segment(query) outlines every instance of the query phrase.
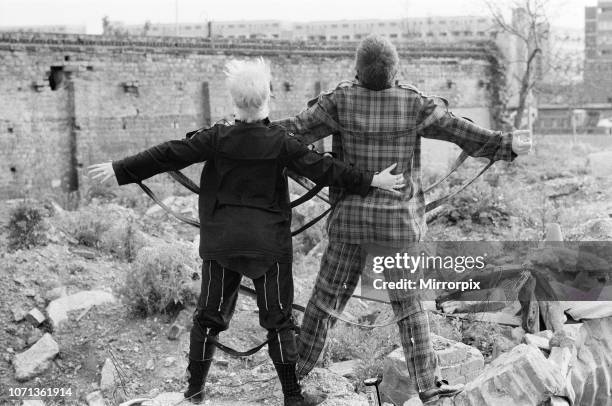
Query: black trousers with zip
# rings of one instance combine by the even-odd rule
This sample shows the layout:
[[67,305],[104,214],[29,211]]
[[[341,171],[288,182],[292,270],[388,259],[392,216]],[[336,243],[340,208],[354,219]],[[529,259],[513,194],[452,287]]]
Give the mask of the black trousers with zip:
[[[211,341],[216,340],[219,333],[228,329],[236,305],[242,274],[224,267],[214,260],[205,260],[202,267],[202,286],[197,308],[194,315],[190,338],[190,348],[189,357],[193,360],[204,360],[211,350],[205,347],[212,345]],[[268,351],[273,362],[282,363],[295,363],[297,359],[297,350],[294,331],[295,325],[292,316],[293,290],[292,267],[291,263],[274,263],[263,276],[253,280],[257,296],[257,303],[259,310],[259,324],[268,331]]]

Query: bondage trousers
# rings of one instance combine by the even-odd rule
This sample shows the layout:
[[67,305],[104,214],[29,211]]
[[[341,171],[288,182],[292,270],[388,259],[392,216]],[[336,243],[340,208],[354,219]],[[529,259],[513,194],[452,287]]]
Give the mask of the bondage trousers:
[[[313,292],[307,306],[301,326],[298,342],[298,376],[303,377],[311,371],[320,357],[326,341],[328,329],[334,326],[336,319],[319,307],[326,307],[341,313],[355,289],[365,264],[366,256],[362,245],[342,243],[330,241],[323,256]],[[389,290],[390,300],[395,316],[408,315],[397,323],[409,373],[415,379],[419,391],[422,392],[436,387],[436,357],[431,340],[427,311],[423,310],[417,294],[411,291],[401,290]],[[389,280],[389,275],[385,272],[385,278]]]
[[[208,260],[203,262],[201,295],[193,319],[193,325],[190,336],[190,346],[189,357],[193,360],[202,360],[207,358],[207,354],[212,354],[212,342],[216,340],[219,333],[227,329],[235,309],[242,274],[223,267],[214,260]],[[268,351],[273,362],[282,363],[295,363],[297,359],[297,354],[293,321],[291,309],[293,301],[293,285],[291,264],[274,263],[262,277],[253,280],[256,291],[260,325],[268,331]]]

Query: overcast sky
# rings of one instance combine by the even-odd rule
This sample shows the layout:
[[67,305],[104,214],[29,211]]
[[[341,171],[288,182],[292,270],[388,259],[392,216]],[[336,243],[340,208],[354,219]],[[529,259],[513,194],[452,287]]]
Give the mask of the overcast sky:
[[[89,34],[101,33],[102,29],[101,21],[104,16],[128,23],[142,23],[145,21],[174,23],[177,15],[180,22],[198,22],[207,20],[274,19],[296,21],[409,17],[471,15],[487,15],[487,9],[484,5],[484,0],[272,0],[52,0],[0,0],[0,26],[65,24],[70,25],[86,25]],[[584,6],[595,5],[598,0],[548,0],[552,5],[551,19],[555,25],[581,28],[584,24]],[[526,0],[494,0],[500,3],[522,2]]]

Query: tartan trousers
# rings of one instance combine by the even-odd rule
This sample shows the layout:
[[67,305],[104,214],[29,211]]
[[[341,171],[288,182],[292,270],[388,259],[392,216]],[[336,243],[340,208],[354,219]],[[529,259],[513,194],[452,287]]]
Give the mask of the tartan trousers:
[[[298,341],[298,377],[304,377],[313,369],[323,350],[329,328],[334,326],[336,319],[317,307],[317,303],[341,313],[355,289],[365,264],[365,253],[362,245],[330,241],[323,255],[319,272],[303,318]],[[437,360],[431,339],[427,312],[422,309],[418,296],[413,292],[402,290],[388,290],[393,311],[396,316],[410,314],[398,323],[400,338],[410,376],[416,383],[419,393],[436,387],[436,372]],[[385,279],[389,280],[389,275],[385,271]]]

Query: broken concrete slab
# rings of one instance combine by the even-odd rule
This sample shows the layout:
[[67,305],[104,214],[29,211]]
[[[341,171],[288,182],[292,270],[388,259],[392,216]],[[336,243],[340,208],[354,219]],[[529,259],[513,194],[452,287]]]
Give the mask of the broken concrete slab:
[[93,290],[89,291],[82,291],[72,295],[62,297],[52,301],[47,307],[47,313],[50,320],[55,328],[59,328],[60,324],[68,319],[68,313],[72,311],[82,310],[94,306],[110,303],[114,303],[116,300],[114,296],[108,292],[100,290]]
[[572,361],[570,372],[572,386],[575,392],[575,404],[583,406],[612,406],[612,370],[612,317],[585,321],[579,331],[575,344],[577,351],[576,357]]
[[550,348],[550,340],[544,337],[539,336],[534,334],[526,333],[523,339],[526,344],[531,345],[535,347],[540,349],[549,350]]
[[107,358],[104,363],[103,367],[101,371],[100,388],[104,391],[109,390],[113,390],[117,385],[119,381],[119,376],[115,366],[111,360]]
[[[476,348],[432,334],[433,346],[438,358],[438,366],[440,370],[440,377],[447,380],[451,385],[466,383],[476,378],[484,369],[484,357]],[[383,381],[380,386],[381,393],[389,400],[396,404],[401,404],[418,394],[415,383],[409,375],[407,368],[403,350],[399,348],[388,355],[384,360]]]
[[456,396],[450,403],[438,403],[442,405],[472,406],[493,405],[538,405],[550,398],[550,394],[554,393],[561,396],[565,396],[567,391],[566,382],[558,372],[558,367],[550,361],[545,358],[541,351],[530,345],[520,344],[511,351],[500,356],[491,363],[480,376],[467,384],[464,391]]
[[560,376],[566,377],[568,373],[572,357],[572,353],[569,348],[553,347],[551,351],[550,355],[548,359],[556,364],[559,369]]
[[47,333],[31,347],[22,353],[16,355],[13,360],[13,365],[15,369],[15,378],[19,381],[26,381],[43,372],[50,367],[51,361],[59,352],[59,347],[50,334]]
[[564,302],[565,311],[575,320],[599,319],[608,317],[612,317],[612,301],[577,301],[569,302]]
[[37,327],[44,322],[46,318],[41,311],[36,308],[34,308],[28,312],[25,316],[25,320],[29,323],[35,327]]

